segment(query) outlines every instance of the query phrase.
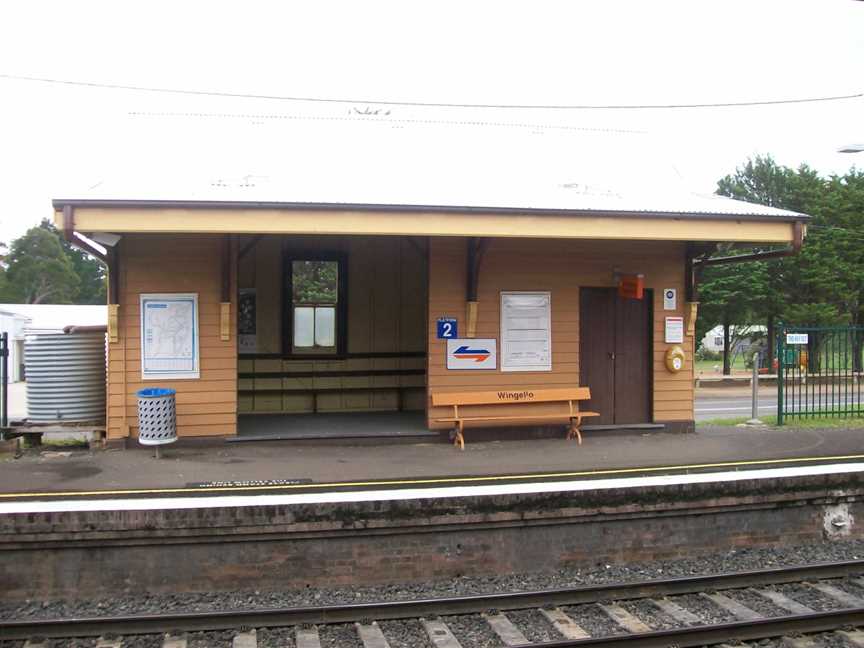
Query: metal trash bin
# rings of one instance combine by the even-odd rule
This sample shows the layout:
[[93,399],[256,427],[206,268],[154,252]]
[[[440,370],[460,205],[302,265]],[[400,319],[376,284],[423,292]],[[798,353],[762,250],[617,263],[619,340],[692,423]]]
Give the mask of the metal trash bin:
[[163,388],[148,388],[137,391],[138,402],[139,442],[143,445],[150,445],[157,446],[175,442],[177,438],[176,429],[176,413],[175,390]]

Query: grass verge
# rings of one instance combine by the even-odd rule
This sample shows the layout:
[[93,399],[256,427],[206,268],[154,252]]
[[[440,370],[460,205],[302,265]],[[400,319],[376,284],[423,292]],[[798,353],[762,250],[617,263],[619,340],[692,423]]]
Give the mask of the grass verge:
[[[851,429],[864,428],[864,417],[849,418],[829,417],[787,417],[782,427],[791,429],[812,428],[837,428]],[[697,426],[735,426],[745,423],[750,417],[740,417],[736,418],[721,418],[702,421],[697,422]],[[777,426],[777,415],[760,416],[761,421],[767,425],[772,426]]]

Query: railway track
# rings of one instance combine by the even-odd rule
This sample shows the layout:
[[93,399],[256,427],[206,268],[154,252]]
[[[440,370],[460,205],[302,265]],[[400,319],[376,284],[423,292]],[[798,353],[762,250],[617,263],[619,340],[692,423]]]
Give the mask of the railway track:
[[[17,641],[26,648],[54,648],[73,638],[91,637],[90,645],[100,648],[117,648],[140,643],[142,634],[149,636],[149,645],[171,648],[284,646],[272,638],[274,627],[288,633],[296,648],[339,646],[350,648],[393,648],[407,645],[440,648],[471,648],[475,646],[539,646],[561,648],[572,646],[661,648],[728,644],[732,642],[778,639],[791,648],[814,648],[824,644],[864,647],[864,615],[864,560],[714,575],[541,591],[344,605],[257,610],[221,611],[59,619],[0,620],[0,640]],[[388,638],[388,624],[410,623],[415,632],[414,640]]]

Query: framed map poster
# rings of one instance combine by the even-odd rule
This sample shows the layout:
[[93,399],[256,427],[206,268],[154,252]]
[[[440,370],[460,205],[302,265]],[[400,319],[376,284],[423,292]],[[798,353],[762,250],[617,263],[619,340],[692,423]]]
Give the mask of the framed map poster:
[[200,379],[199,362],[199,336],[198,295],[194,293],[185,294],[140,294],[142,380],[170,379]]

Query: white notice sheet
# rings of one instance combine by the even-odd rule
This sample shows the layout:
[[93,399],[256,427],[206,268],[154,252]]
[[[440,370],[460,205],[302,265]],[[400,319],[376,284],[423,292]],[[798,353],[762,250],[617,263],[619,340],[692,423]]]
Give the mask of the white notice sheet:
[[199,378],[199,345],[198,294],[142,294],[140,298],[141,324],[142,379],[178,379]]
[[502,371],[552,371],[551,349],[551,292],[501,292],[501,345],[500,354]]

